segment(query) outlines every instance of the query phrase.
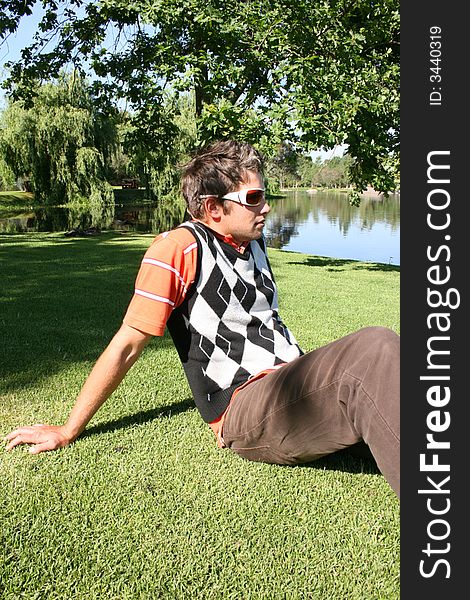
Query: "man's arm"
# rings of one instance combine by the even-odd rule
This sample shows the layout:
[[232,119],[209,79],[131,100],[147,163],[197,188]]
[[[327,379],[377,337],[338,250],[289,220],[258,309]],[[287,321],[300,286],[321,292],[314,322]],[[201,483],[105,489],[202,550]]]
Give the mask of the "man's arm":
[[60,426],[52,426],[40,424],[16,429],[6,436],[7,445],[5,450],[10,450],[19,444],[33,444],[28,452],[34,454],[66,446],[75,440],[83,431],[92,417],[118,386],[130,368],[139,357],[143,349],[152,336],[123,324],[96,363],[86,381],[71,411],[67,422]]

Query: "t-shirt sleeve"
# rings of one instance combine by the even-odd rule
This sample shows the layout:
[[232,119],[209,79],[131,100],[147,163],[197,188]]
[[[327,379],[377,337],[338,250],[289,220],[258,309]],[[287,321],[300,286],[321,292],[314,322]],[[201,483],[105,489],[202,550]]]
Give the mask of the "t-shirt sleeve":
[[136,280],[134,294],[129,305],[123,321],[127,325],[151,335],[162,336],[172,311],[182,303],[190,287],[194,282],[197,264],[197,243],[191,232],[185,228],[178,228],[157,236],[144,255]]

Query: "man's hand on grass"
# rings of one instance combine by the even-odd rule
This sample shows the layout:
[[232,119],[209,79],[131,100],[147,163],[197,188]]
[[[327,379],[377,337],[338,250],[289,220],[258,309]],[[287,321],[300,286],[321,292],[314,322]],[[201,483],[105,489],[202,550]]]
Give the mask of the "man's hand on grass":
[[32,454],[58,449],[66,446],[75,440],[85,428],[87,424],[96,412],[117,387],[128,371],[138,358],[152,336],[122,323],[122,325],[96,363],[86,381],[71,411],[67,422],[61,426],[53,426],[42,424],[18,428],[7,435],[5,439],[7,443],[6,450],[8,451],[19,445],[32,444],[28,451]]
[[5,439],[8,443],[5,449],[8,451],[21,444],[32,444],[28,451],[32,454],[37,454],[44,451],[54,450],[65,446],[72,442],[73,438],[67,433],[64,426],[52,426],[41,424],[37,424],[32,426],[18,428],[7,435]]

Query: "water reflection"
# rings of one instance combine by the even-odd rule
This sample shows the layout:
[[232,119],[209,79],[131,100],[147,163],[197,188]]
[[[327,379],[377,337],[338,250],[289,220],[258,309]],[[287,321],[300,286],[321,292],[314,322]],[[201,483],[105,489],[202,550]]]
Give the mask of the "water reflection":
[[[393,196],[387,199],[380,197],[363,197],[359,207],[351,207],[345,193],[319,192],[311,195],[306,192],[289,192],[285,196],[270,200],[271,210],[267,219],[265,233],[269,246],[316,255],[399,264],[400,202],[399,197]],[[45,207],[22,214],[0,213],[0,232],[51,231],[84,231],[94,229],[102,230],[106,229],[157,233],[173,228],[184,220],[185,209],[181,202],[166,200],[155,204],[125,204],[83,209],[76,207],[65,208]]]
[[121,205],[112,205],[92,207],[40,207],[25,213],[0,213],[0,233],[45,232],[54,232],[61,231],[65,232],[99,230],[111,230],[147,232],[160,232],[173,228],[183,220],[185,210],[181,203],[174,203],[162,202],[157,204]]
[[383,222],[389,225],[392,231],[398,232],[400,228],[400,202],[396,196],[391,196],[387,199],[380,197],[363,197],[359,207],[352,207],[348,201],[345,193],[319,192],[315,194],[309,194],[305,192],[289,192],[286,197],[277,199],[271,202],[271,213],[268,218],[269,230],[269,238],[273,246],[280,248],[289,243],[291,237],[298,234],[298,226],[310,219],[318,225],[325,217],[329,223],[337,227],[343,236],[347,236],[352,225],[356,225],[362,230],[370,230],[378,222]]
[[39,232],[67,231],[73,229],[79,229],[83,230],[93,228],[106,229],[112,227],[115,213],[115,205],[108,205],[84,208],[79,206],[64,207],[45,206],[32,209],[28,212],[14,213],[0,213],[0,233]]
[[302,192],[291,192],[284,197],[271,201],[271,211],[268,216],[265,233],[270,246],[317,255],[400,264],[399,238],[400,230],[400,200],[398,196],[391,196],[387,199],[380,196],[364,196],[359,207],[351,206],[345,193],[320,192],[313,194]]

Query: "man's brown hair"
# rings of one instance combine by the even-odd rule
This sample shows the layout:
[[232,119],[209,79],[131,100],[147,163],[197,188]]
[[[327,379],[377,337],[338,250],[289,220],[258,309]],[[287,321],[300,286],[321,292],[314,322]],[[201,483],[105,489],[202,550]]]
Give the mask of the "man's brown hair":
[[202,195],[213,195],[219,197],[237,189],[247,178],[247,171],[263,174],[264,166],[264,159],[256,149],[248,143],[231,140],[224,140],[215,142],[199,150],[188,163],[182,167],[182,192],[189,212],[193,218],[204,218],[204,200],[199,197]]

